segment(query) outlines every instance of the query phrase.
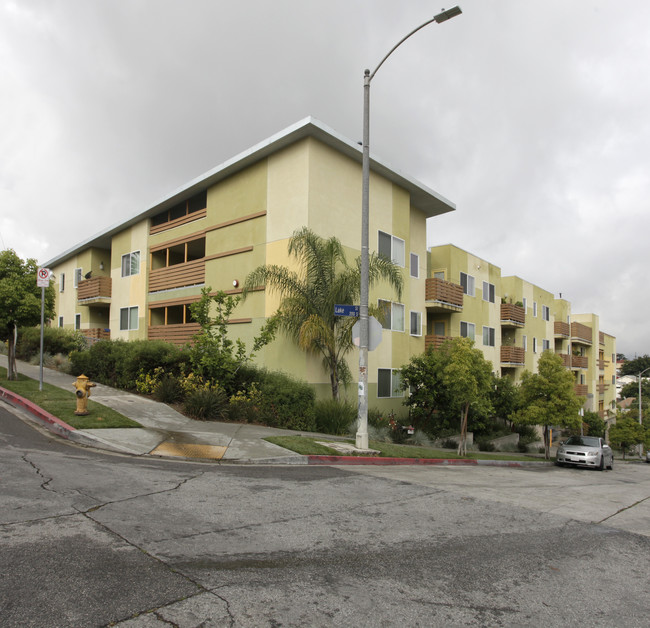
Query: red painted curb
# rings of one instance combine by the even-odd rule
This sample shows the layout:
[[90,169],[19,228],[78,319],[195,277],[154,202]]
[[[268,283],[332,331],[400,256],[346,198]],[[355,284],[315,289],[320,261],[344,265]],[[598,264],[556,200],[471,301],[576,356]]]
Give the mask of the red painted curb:
[[478,465],[479,460],[469,459],[436,459],[373,457],[369,456],[345,456],[323,455],[308,455],[308,464],[319,465],[426,465],[459,466],[474,466]]
[[69,425],[53,415],[44,410],[32,402],[11,391],[0,387],[0,398],[5,400],[11,404],[19,406],[23,408],[39,419],[49,424],[54,432],[65,438],[69,438],[71,432],[77,429]]

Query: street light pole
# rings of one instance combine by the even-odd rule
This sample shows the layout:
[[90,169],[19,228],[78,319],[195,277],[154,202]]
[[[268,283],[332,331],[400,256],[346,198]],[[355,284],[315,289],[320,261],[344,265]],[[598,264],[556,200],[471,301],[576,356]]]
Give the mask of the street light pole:
[[400,45],[414,34],[433,22],[440,23],[459,15],[463,11],[457,6],[440,13],[419,26],[404,37],[388,52],[373,71],[366,69],[364,73],[364,89],[362,155],[362,218],[361,241],[360,320],[359,340],[358,419],[358,427],[356,435],[356,447],[360,449],[368,449],[368,426],[367,422],[368,408],[368,362],[369,328],[368,308],[369,298],[369,178],[370,168],[369,143],[370,83],[379,69],[388,58]]
[[[642,376],[646,371],[650,370],[650,366],[639,373],[638,377],[639,393],[638,397],[639,415],[639,424],[642,425]],[[642,456],[643,452],[643,446],[642,442],[639,446],[639,455]]]

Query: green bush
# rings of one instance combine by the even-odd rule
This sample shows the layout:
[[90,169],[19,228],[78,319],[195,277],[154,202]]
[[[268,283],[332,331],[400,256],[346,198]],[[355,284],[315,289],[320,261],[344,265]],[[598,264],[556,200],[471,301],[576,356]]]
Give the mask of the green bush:
[[523,445],[527,445],[540,440],[540,436],[534,426],[525,424],[520,424],[515,426],[515,430],[519,435],[519,443]]
[[258,386],[261,394],[260,415],[260,422],[270,426],[298,430],[315,431],[316,425],[314,410],[315,393],[311,386],[305,382],[296,380],[283,373],[260,370],[258,374],[259,380]]
[[488,452],[492,452],[496,451],[496,447],[492,441],[485,439],[481,439],[476,442],[478,447],[479,451]]
[[458,448],[458,443],[455,439],[447,439],[443,440],[442,444],[442,448],[449,449],[454,449]]
[[226,393],[220,389],[200,389],[190,394],[186,399],[184,403],[184,412],[192,418],[199,420],[223,420],[228,418],[228,399]]
[[342,435],[347,433],[350,423],[354,421],[357,415],[357,409],[352,403],[344,401],[338,401],[334,399],[317,400],[314,405],[315,421],[315,430],[318,432],[335,435]]
[[184,393],[181,383],[177,377],[166,372],[155,387],[153,393],[154,398],[158,401],[165,403],[175,403],[180,401],[183,399]]
[[186,360],[185,354],[174,345],[161,341],[151,341],[143,340],[128,342],[120,340],[103,340],[95,343],[89,348],[83,351],[73,351],[70,355],[73,374],[78,375],[82,373],[95,381],[127,390],[134,390],[139,376],[143,373],[151,373],[158,367],[162,367],[165,372],[177,375],[180,371],[181,364]]
[[[44,327],[43,332],[43,352],[52,355],[59,354],[68,355],[71,351],[85,349],[85,338],[77,331],[55,327]],[[26,327],[19,329],[18,338],[16,346],[16,357],[21,360],[29,361],[32,357],[40,355],[40,327]]]

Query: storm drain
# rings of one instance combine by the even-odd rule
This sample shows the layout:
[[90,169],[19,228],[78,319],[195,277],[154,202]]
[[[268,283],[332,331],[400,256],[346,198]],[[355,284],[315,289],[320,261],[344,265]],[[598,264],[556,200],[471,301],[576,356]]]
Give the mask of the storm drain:
[[170,441],[164,441],[149,453],[152,455],[158,455],[191,458],[214,459],[221,459],[228,448],[224,446],[207,445],[190,443],[182,443]]

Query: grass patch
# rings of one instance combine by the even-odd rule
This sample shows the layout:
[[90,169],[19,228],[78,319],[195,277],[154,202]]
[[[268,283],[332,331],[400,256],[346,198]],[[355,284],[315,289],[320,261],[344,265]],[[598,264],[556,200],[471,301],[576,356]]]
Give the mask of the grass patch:
[[[371,441],[368,447],[380,451],[379,457],[411,458],[428,459],[470,459],[493,460],[528,461],[535,460],[539,461],[539,457],[529,456],[507,452],[500,453],[470,452],[465,456],[460,456],[454,451],[419,446],[395,444]],[[266,438],[266,440],[302,455],[342,455],[335,450],[316,443],[314,439],[303,436],[281,436]],[[354,441],[344,441],[354,443]]]
[[263,439],[269,442],[303,455],[341,455],[336,450],[316,443],[314,439],[302,436],[273,436]]
[[73,427],[79,429],[120,428],[141,427],[141,425],[110,408],[89,399],[88,408],[90,414],[86,416],[78,416],[74,414],[76,407],[76,398],[74,393],[43,382],[43,391],[39,391],[39,382],[20,374],[18,376],[18,380],[10,381],[6,380],[7,373],[5,368],[0,367],[0,386],[17,394],[29,400],[41,408]]

